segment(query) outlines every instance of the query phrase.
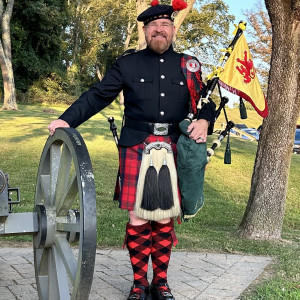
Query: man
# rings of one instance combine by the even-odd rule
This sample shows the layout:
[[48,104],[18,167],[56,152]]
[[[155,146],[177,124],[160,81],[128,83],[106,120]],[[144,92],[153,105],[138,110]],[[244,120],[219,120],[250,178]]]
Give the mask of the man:
[[[166,218],[155,221],[141,218],[136,215],[134,208],[139,170],[145,145],[155,141],[165,142],[172,145],[173,150],[176,151],[176,142],[179,136],[178,123],[184,119],[190,111],[192,96],[182,69],[182,54],[177,53],[173,50],[172,43],[175,31],[174,22],[174,13],[186,7],[186,3],[181,0],[173,0],[173,6],[161,5],[156,0],[151,3],[151,7],[138,16],[138,20],[144,23],[144,31],[147,44],[147,48],[137,52],[123,55],[107,73],[104,78],[83,95],[67,109],[59,119],[52,122],[48,128],[52,136],[58,127],[76,127],[107,106],[115,99],[122,89],[124,94],[124,123],[119,140],[120,170],[121,183],[119,199],[120,209],[127,209],[129,213],[129,221],[126,227],[126,236],[125,241],[130,255],[134,276],[134,282],[127,300],[137,299],[142,300],[147,299],[150,291],[152,299],[165,300],[175,299],[171,292],[167,280],[167,273],[172,246],[176,242],[173,217]],[[214,122],[215,105],[211,102],[203,107],[196,121],[192,122],[189,127],[190,137],[197,143],[206,143],[209,124]],[[195,57],[189,61],[188,72],[199,75],[197,85],[201,87],[201,74],[200,65]],[[153,270],[153,277],[150,289],[147,277],[148,261],[151,255]],[[162,122],[168,131],[162,135],[154,129]]]

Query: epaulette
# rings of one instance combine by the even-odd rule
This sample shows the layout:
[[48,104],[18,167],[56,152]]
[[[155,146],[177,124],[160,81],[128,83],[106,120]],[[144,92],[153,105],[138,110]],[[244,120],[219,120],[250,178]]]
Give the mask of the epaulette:
[[124,56],[131,54],[136,53],[139,51],[135,49],[129,49],[125,51],[122,55],[123,56]]

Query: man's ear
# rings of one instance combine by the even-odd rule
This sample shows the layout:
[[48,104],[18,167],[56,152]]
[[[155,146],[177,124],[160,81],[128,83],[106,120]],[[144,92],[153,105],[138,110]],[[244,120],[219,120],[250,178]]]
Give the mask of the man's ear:
[[143,32],[145,33],[146,28],[144,27],[146,26],[141,27],[143,28]]

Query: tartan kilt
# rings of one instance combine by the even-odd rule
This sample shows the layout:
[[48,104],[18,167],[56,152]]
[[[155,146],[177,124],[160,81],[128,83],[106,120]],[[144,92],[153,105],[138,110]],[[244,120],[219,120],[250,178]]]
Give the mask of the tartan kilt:
[[174,156],[175,161],[176,163],[176,144],[172,142],[171,138],[168,136],[161,136],[149,135],[143,142],[137,145],[130,147],[125,147],[119,146],[119,171],[115,189],[114,200],[119,200],[119,207],[130,211],[134,210],[134,206],[136,198],[137,185],[138,181],[140,168],[141,164],[143,151],[146,145],[150,143],[158,141],[167,143],[171,144]]

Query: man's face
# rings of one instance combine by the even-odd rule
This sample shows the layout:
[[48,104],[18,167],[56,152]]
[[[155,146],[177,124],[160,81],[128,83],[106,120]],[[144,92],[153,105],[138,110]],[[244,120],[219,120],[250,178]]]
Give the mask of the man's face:
[[143,27],[145,35],[145,37],[148,47],[154,51],[160,54],[164,53],[170,46],[173,40],[174,35],[175,31],[175,28],[172,21],[167,19],[159,19],[148,23],[147,25]]

